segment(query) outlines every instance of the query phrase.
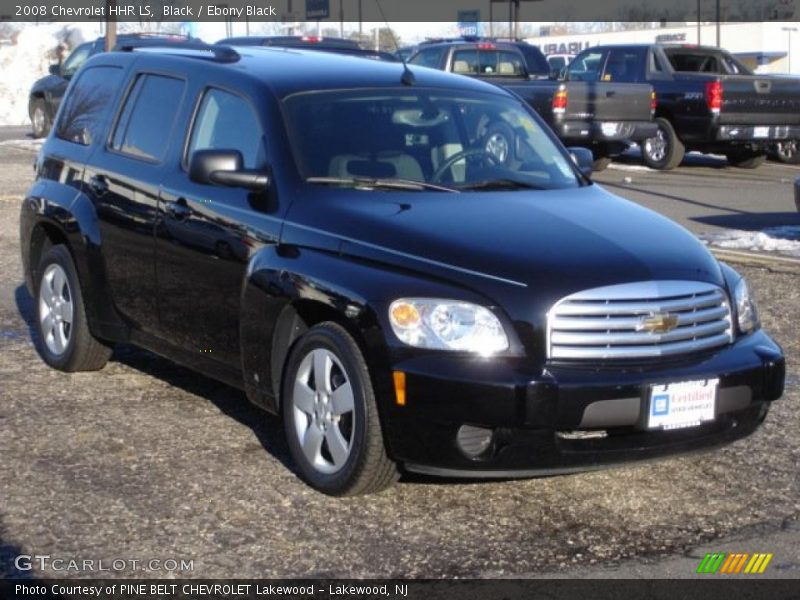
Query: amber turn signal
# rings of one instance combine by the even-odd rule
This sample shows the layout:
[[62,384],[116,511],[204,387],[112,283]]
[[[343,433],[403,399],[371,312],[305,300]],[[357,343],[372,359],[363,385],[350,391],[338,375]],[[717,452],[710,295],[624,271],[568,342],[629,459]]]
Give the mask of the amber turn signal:
[[398,371],[394,371],[393,373],[396,401],[397,406],[406,406],[406,376],[404,372]]

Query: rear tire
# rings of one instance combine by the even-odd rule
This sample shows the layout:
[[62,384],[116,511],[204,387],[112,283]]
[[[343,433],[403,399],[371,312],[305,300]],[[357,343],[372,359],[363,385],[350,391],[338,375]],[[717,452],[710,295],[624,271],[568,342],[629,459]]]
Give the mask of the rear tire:
[[646,139],[641,143],[642,155],[645,164],[651,168],[659,170],[672,170],[680,164],[685,154],[685,147],[678,137],[670,122],[664,118],[656,118],[655,122],[658,126],[658,131],[655,137]]
[[800,141],[796,140],[785,140],[774,144],[771,154],[776,160],[782,163],[795,165],[800,164],[800,147],[798,147]]
[[735,151],[726,154],[729,164],[734,167],[744,169],[755,169],[764,163],[766,159],[766,155],[745,151]]
[[373,388],[367,365],[357,343],[344,328],[334,322],[325,322],[311,328],[296,342],[287,362],[281,397],[284,425],[289,448],[304,480],[310,485],[323,493],[335,496],[359,495],[377,492],[391,486],[399,477],[397,465],[387,457]]
[[36,323],[40,341],[40,355],[49,366],[66,372],[102,370],[112,353],[112,348],[92,335],[87,322],[82,294],[75,267],[70,253],[64,245],[57,245],[50,248],[41,259],[38,271],[40,276],[36,286]]
[[44,99],[40,98],[35,98],[31,104],[30,115],[32,126],[33,138],[39,138],[46,137],[50,131],[51,125],[46,109]]

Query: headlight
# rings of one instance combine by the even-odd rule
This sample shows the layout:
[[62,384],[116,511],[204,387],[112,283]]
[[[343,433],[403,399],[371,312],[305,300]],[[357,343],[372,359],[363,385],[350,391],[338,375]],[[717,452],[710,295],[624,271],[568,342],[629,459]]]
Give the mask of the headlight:
[[485,307],[470,303],[451,300],[420,298],[402,298],[393,302],[389,309],[389,319],[394,333],[402,342],[415,347],[457,351],[473,352],[483,355],[489,355],[508,349],[509,345],[508,339],[502,325],[494,314]]
[[741,278],[735,287],[734,294],[736,306],[737,321],[739,330],[745,334],[750,333],[759,327],[759,321],[755,301],[744,278]]

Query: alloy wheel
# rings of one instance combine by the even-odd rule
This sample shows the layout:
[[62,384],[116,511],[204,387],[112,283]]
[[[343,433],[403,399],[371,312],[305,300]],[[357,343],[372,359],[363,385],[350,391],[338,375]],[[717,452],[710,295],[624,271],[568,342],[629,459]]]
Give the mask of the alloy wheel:
[[74,309],[72,295],[66,273],[59,264],[50,264],[43,274],[39,291],[39,311],[41,332],[48,350],[55,355],[62,356],[69,346],[73,330]]
[[659,162],[665,159],[667,151],[667,140],[663,130],[659,128],[655,137],[645,140],[644,145],[644,150],[653,162]]
[[293,385],[292,408],[294,415],[295,432],[306,461],[321,473],[332,474],[343,468],[349,458],[355,437],[354,424],[355,399],[352,386],[345,370],[338,358],[327,349],[317,348],[308,353],[301,362]]

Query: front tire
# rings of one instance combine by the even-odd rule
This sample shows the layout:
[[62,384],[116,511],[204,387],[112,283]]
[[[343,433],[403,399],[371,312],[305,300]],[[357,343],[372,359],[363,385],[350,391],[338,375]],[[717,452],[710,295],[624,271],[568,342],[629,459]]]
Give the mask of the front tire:
[[641,145],[643,159],[646,165],[656,170],[671,170],[678,166],[684,158],[685,152],[685,147],[678,137],[670,122],[663,118],[656,118],[655,122],[659,128],[655,137],[644,140]]
[[283,419],[289,448],[304,480],[319,491],[334,496],[356,495],[376,492],[391,486],[398,478],[397,465],[387,457],[370,374],[362,353],[356,342],[344,328],[331,321],[313,327],[298,340],[288,359],[281,395]]
[[745,151],[735,151],[726,154],[729,164],[734,167],[744,169],[755,169],[762,165],[766,159],[766,155],[762,153],[757,153]]
[[40,275],[36,291],[36,323],[40,341],[40,353],[45,362],[53,368],[67,372],[99,370],[104,367],[111,355],[113,349],[91,335],[86,317],[84,304],[76,270],[71,256],[65,245],[56,245],[49,249],[41,259],[38,271]]
[[31,102],[30,114],[33,137],[38,138],[46,137],[50,131],[51,125],[50,120],[47,114],[45,103],[42,98],[36,98]]

